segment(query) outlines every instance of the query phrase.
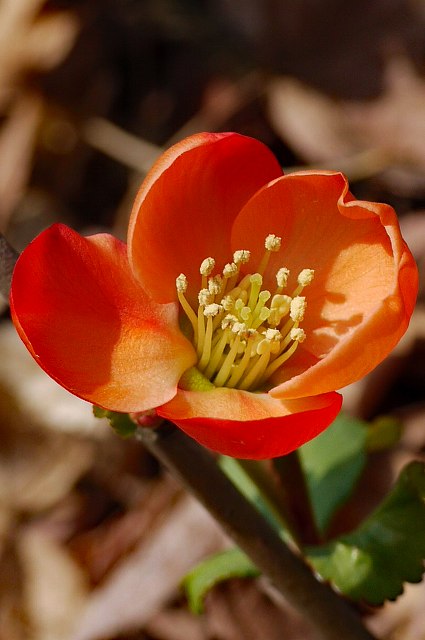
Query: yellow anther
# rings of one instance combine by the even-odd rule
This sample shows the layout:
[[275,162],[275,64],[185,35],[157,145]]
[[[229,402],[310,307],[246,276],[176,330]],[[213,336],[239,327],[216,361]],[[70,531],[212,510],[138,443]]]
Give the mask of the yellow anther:
[[208,318],[210,317],[214,317],[220,313],[223,309],[221,305],[214,303],[210,304],[208,304],[205,308],[203,312],[204,316]]
[[213,296],[218,295],[220,294],[222,289],[223,281],[222,277],[219,275],[217,275],[208,279],[208,289]]
[[281,246],[281,237],[279,237],[273,234],[269,234],[265,239],[265,247],[267,251],[269,251],[276,252],[280,250]]
[[235,299],[232,296],[228,295],[221,300],[221,304],[225,310],[226,311],[231,311],[234,307],[235,303]]
[[300,343],[304,342],[306,335],[305,331],[301,328],[296,327],[298,328],[292,328],[290,332],[290,336],[292,340],[297,342]]
[[305,297],[298,296],[293,298],[290,304],[290,316],[293,321],[297,323],[302,321],[304,318],[306,307],[307,306]]
[[212,272],[215,266],[215,262],[214,258],[210,257],[204,259],[201,264],[200,267],[200,274],[203,276],[209,276]]
[[227,263],[223,269],[223,277],[227,279],[238,274],[238,265],[234,262],[231,263]]
[[211,304],[214,298],[214,297],[208,289],[201,289],[198,295],[198,301],[201,306],[205,306]]
[[267,267],[270,258],[271,252],[276,252],[280,250],[281,246],[281,238],[273,234],[269,234],[265,239],[265,243],[264,243],[266,251],[265,252],[258,268],[258,273],[263,274]]
[[234,315],[228,314],[223,319],[221,324],[221,328],[224,330],[230,327],[236,322],[238,322],[238,318]]
[[299,274],[297,280],[299,284],[303,287],[309,285],[312,281],[314,277],[315,272],[311,269],[303,269]]
[[246,324],[242,322],[236,322],[232,325],[231,329],[232,333],[236,334],[241,337],[246,337],[248,334],[248,328]]
[[288,279],[290,274],[290,270],[285,267],[281,267],[277,272],[276,275],[276,279],[278,290],[279,294],[281,290],[287,286]]
[[251,254],[249,250],[238,250],[234,252],[233,257],[234,262],[238,265],[241,264],[247,264],[250,259]]
[[263,332],[263,336],[264,334],[266,340],[270,342],[275,341],[280,341],[282,338],[280,331],[276,329],[268,328]]
[[187,289],[188,285],[187,277],[182,273],[176,278],[176,284],[177,292],[180,293],[185,293]]

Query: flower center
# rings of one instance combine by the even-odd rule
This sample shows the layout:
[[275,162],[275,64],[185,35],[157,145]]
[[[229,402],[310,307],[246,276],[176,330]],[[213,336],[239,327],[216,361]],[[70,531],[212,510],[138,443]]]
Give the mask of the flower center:
[[283,293],[287,286],[289,271],[285,266],[276,272],[276,289],[272,292],[263,288],[263,275],[267,269],[271,253],[280,251],[281,238],[270,233],[265,240],[265,252],[256,273],[241,275],[241,267],[249,262],[251,253],[247,250],[236,251],[233,256],[233,262],[226,264],[221,274],[214,274],[215,260],[209,256],[200,264],[201,288],[198,294],[198,309],[193,309],[185,296],[189,283],[183,273],[176,278],[177,293],[181,306],[193,328],[193,342],[198,356],[197,369],[217,387],[227,387],[245,390],[254,390],[262,388],[273,373],[289,359],[307,335],[300,326],[306,310],[306,298],[299,293],[314,279],[313,269],[303,269],[298,275],[298,285],[291,295]]

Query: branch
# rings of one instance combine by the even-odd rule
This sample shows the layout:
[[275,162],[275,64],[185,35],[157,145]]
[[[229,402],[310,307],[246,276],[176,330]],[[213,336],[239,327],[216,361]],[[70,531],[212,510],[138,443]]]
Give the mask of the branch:
[[219,468],[211,454],[168,422],[155,429],[140,428],[137,436],[153,454],[178,477],[220,523],[231,538],[252,560],[261,571],[271,579],[275,586],[283,595],[313,626],[322,640],[374,640],[373,636],[363,626],[359,617],[349,605],[326,585],[317,581],[305,563],[289,549],[276,532],[250,503],[242,496],[231,482]]
[[0,232],[0,292],[7,300],[9,296],[12,275],[15,264],[19,254],[12,248],[2,234]]

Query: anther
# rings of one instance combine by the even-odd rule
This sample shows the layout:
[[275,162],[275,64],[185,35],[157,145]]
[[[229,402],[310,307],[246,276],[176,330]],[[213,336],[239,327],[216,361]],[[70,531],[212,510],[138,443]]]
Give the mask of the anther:
[[281,247],[281,238],[273,234],[269,234],[265,239],[264,245],[266,250],[258,268],[258,273],[263,274],[267,267],[270,258],[271,252],[278,252]]
[[187,277],[182,273],[176,278],[176,284],[177,292],[180,293],[185,293],[187,289],[188,285]]
[[221,304],[225,310],[226,311],[230,311],[234,308],[235,300],[232,296],[228,295],[221,300]]
[[236,250],[233,255],[233,259],[236,264],[237,265],[241,264],[245,264],[249,261],[251,254],[249,250]]
[[214,297],[212,293],[207,289],[201,289],[198,295],[198,299],[199,305],[204,306],[206,306],[212,303]]
[[290,270],[285,267],[281,267],[277,272],[276,275],[276,279],[278,290],[279,294],[281,290],[287,286],[288,279],[290,274]]
[[290,305],[290,316],[292,320],[296,323],[301,322],[304,318],[305,311],[307,306],[305,297],[298,296],[293,298]]
[[227,279],[237,274],[238,272],[238,268],[237,264],[234,262],[232,263],[227,263],[223,269],[223,277]]
[[209,318],[210,317],[214,317],[220,313],[223,309],[221,305],[214,303],[210,304],[208,304],[205,308],[203,313],[205,317]]
[[214,258],[210,257],[204,259],[201,264],[200,267],[200,274],[203,276],[209,276],[212,272],[215,266],[215,262]]
[[306,335],[305,331],[301,328],[296,327],[298,328],[295,328],[291,329],[290,334],[291,339],[296,342],[301,343],[305,340],[306,336]]
[[208,288],[211,294],[215,296],[220,294],[222,289],[223,280],[221,276],[217,275],[208,279]]
[[267,251],[269,251],[276,252],[280,250],[281,246],[281,237],[279,237],[273,234],[269,234],[265,239],[265,247]]
[[314,277],[315,272],[311,269],[303,269],[299,274],[297,280],[300,285],[304,287],[310,284],[312,281]]

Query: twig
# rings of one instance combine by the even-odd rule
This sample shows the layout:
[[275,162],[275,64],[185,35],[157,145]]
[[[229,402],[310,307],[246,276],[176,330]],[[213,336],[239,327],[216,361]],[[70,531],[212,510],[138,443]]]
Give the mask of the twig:
[[294,554],[262,516],[238,491],[217,465],[212,455],[168,422],[154,430],[141,428],[138,433],[138,437],[152,453],[180,479],[220,523],[241,549],[245,551],[261,571],[271,579],[275,586],[284,596],[311,624],[322,640],[374,640],[373,636],[368,632],[353,609],[326,585],[317,581],[310,570],[299,557]]
[[305,544],[319,544],[320,538],[316,525],[310,497],[306,483],[305,476],[301,467],[298,451],[295,451],[282,457],[276,458],[272,461],[272,466],[277,476],[277,480],[281,490],[285,495],[285,501],[296,522],[296,529],[298,532],[300,540]]
[[19,254],[15,251],[1,233],[0,235],[0,292],[7,300],[9,295],[12,275],[15,264]]

